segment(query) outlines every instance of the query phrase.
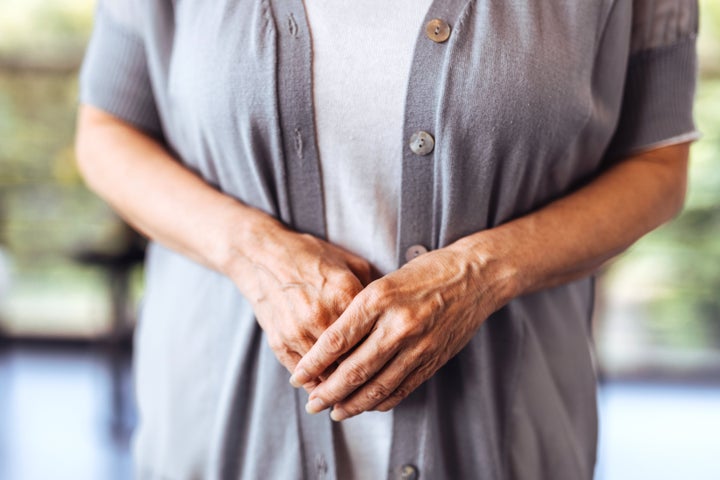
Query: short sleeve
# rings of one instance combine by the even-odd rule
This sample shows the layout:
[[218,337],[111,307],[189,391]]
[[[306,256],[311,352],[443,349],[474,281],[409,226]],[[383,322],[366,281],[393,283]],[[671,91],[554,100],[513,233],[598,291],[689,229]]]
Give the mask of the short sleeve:
[[80,74],[80,101],[98,108],[119,118],[154,136],[159,137],[162,131],[151,83],[142,33],[139,29],[140,19],[134,3],[128,0],[101,0],[96,10],[93,32],[85,56]]
[[694,125],[692,112],[697,76],[697,61],[695,45],[698,27],[698,9],[697,0],[633,0],[633,18],[630,53],[620,116],[617,128],[608,150],[608,158],[618,158],[638,151],[698,139],[698,134]]

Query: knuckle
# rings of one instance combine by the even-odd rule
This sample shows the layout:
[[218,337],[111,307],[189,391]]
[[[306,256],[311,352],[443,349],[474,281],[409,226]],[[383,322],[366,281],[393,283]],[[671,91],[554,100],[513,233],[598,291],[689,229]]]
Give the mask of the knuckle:
[[349,364],[349,366],[345,374],[345,379],[346,383],[353,387],[357,387],[365,383],[369,377],[368,373],[365,367],[361,365],[356,363]]
[[286,349],[285,346],[284,342],[280,339],[275,337],[270,337],[272,338],[268,338],[268,344],[271,349],[275,352],[280,353],[284,353]]
[[357,277],[353,274],[345,271],[342,271],[334,280],[336,302],[342,304],[343,308],[350,304],[362,289],[361,284]]
[[393,394],[384,402],[375,409],[379,411],[386,412],[391,410],[401,403],[401,401],[406,397],[400,397],[394,394]]
[[339,355],[345,352],[347,348],[346,346],[347,342],[346,338],[339,330],[335,329],[329,329],[325,331],[325,339],[326,351],[331,355]]
[[307,346],[309,342],[307,336],[299,332],[289,332],[286,336],[280,347],[285,349],[289,351],[293,350],[300,351],[307,351]]
[[411,309],[404,307],[397,310],[395,314],[395,319],[393,323],[393,329],[395,334],[401,338],[416,337],[422,334],[422,326],[413,313]]
[[387,398],[389,393],[389,389],[381,384],[378,383],[371,385],[368,389],[366,393],[367,398],[371,401],[376,402],[383,400]]
[[324,366],[320,360],[316,356],[310,355],[306,355],[302,360],[302,364],[303,368],[308,374],[312,376],[316,376],[324,370]]
[[374,282],[363,292],[365,296],[364,301],[370,308],[376,310],[388,308],[390,302],[389,299],[389,295],[391,291],[387,281],[381,279]]
[[302,337],[300,329],[294,328],[289,331],[282,332],[282,337],[281,344],[294,345],[298,343]]
[[318,239],[314,236],[308,233],[300,232],[297,233],[298,236],[306,241],[311,242],[316,242],[317,240]]
[[334,302],[339,311],[343,311],[351,304],[355,297],[357,293],[355,289],[339,287],[335,293],[335,300]]
[[351,404],[343,406],[343,409],[351,416],[355,416],[360,414],[364,412],[365,410],[361,405],[355,404]]
[[304,314],[300,315],[298,321],[298,325],[302,328],[307,330],[311,330],[323,317],[325,312],[323,307],[317,302],[309,302],[304,309]]
[[404,338],[396,327],[392,321],[381,321],[376,324],[376,328],[378,336],[383,339],[383,345],[390,349],[396,348],[398,346],[403,344]]
[[438,370],[439,366],[437,361],[435,358],[431,358],[426,362],[418,368],[417,373],[419,377],[423,380],[429,378]]
[[391,402],[397,402],[395,405],[408,396],[411,392],[408,386],[403,385],[399,387],[395,390],[391,396]]
[[358,280],[355,275],[349,272],[344,271],[337,277],[337,287],[341,290],[348,293],[353,294],[359,291],[360,289]]
[[302,336],[308,337],[314,339],[318,337],[330,323],[327,310],[317,303],[308,306],[304,313],[298,317],[296,326]]

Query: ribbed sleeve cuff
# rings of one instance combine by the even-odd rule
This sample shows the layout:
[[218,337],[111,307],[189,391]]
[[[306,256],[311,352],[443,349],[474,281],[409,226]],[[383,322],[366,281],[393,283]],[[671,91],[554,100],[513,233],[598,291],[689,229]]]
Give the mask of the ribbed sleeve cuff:
[[695,45],[695,38],[691,37],[678,43],[637,53],[630,58],[625,88],[622,111],[615,135],[608,149],[607,159],[618,158],[678,138],[696,139],[699,135],[695,129],[692,112],[697,76],[697,65]]
[[156,137],[160,137],[162,130],[155,103],[147,67],[143,41],[136,33],[117,23],[99,7],[96,13],[93,33],[85,55],[80,75],[80,101],[85,104],[89,104],[123,120]]

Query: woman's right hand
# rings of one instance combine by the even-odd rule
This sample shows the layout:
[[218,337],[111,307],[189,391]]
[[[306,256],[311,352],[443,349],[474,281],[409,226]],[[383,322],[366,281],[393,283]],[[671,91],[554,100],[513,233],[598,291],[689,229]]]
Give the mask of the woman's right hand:
[[[310,349],[319,337],[345,310],[355,297],[372,279],[372,269],[367,261],[343,249],[311,235],[293,232],[274,220],[269,219],[256,231],[257,247],[248,250],[246,242],[233,258],[226,273],[232,278],[244,296],[250,301],[259,324],[266,334],[270,346],[281,363],[292,373],[297,363]],[[306,390],[311,390],[316,384],[310,383],[305,385]]]

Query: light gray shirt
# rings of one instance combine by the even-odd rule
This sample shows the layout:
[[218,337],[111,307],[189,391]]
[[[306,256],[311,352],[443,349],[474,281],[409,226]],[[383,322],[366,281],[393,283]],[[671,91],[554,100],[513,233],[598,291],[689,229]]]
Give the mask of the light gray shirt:
[[[406,253],[442,247],[465,235],[492,227],[532,211],[577,188],[627,153],[695,134],[691,113],[696,73],[695,50],[697,7],[695,0],[528,0],[508,1],[434,0],[422,24],[439,18],[450,26],[449,37],[444,42],[423,27],[418,31],[406,91],[403,134],[398,146],[400,198],[396,265],[406,262]],[[324,237],[323,193],[317,153],[312,94],[311,43],[302,0],[242,0],[207,2],[188,0],[101,0],[81,79],[81,100],[107,111],[160,139],[178,159],[220,190],[277,217],[293,228]],[[134,443],[138,479],[312,479],[337,477],[329,415],[305,415],[306,395],[288,385],[288,374],[271,352],[249,306],[230,280],[154,243],[148,251],[146,293],[136,338],[136,369],[140,424]],[[490,317],[458,355],[394,410],[388,478],[573,480],[592,478],[597,430],[594,369],[591,354],[592,279],[586,279],[516,299]],[[434,148],[410,148],[410,138],[421,130],[434,139]]]

